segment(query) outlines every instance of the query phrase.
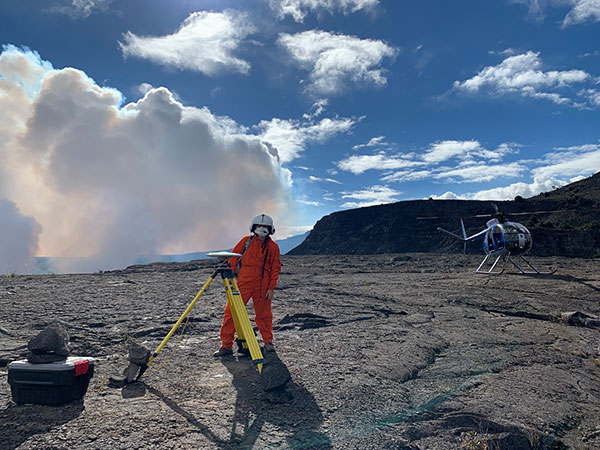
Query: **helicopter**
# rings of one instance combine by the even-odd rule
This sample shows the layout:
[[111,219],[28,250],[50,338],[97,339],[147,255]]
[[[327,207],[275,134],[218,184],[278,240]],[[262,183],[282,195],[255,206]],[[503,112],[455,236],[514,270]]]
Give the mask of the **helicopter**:
[[[555,274],[556,269],[544,272],[539,270],[523,256],[532,249],[532,241],[531,232],[523,224],[506,220],[504,214],[500,212],[495,204],[496,213],[486,223],[486,228],[471,236],[467,237],[463,219],[461,220],[462,237],[438,226],[437,230],[464,241],[465,252],[467,242],[483,236],[483,250],[486,255],[474,273],[499,274],[504,272],[507,260],[522,274]],[[524,270],[512,257],[517,257],[529,267]],[[483,268],[488,260],[493,262],[487,271]],[[494,270],[501,260],[504,264],[500,270]],[[537,213],[548,213],[552,211],[541,211]]]

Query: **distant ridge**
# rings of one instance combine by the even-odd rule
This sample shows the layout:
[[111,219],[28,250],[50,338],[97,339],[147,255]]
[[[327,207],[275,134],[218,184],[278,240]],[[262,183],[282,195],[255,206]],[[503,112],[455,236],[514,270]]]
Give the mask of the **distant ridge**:
[[[290,255],[334,254],[367,254],[421,252],[462,252],[462,242],[437,231],[438,226],[453,230],[460,230],[460,218],[464,217],[468,234],[480,231],[494,212],[494,204],[507,215],[507,219],[525,224],[531,232],[534,244],[531,254],[541,256],[600,257],[600,172],[591,177],[527,199],[519,197],[512,201],[438,200],[413,200],[335,212],[320,219],[304,242],[291,251]],[[469,253],[482,252],[481,241],[477,240],[466,247]],[[536,211],[556,211],[542,214],[522,214],[511,218],[510,213],[522,213]],[[424,217],[435,218],[426,220],[418,219]],[[490,217],[473,217],[488,214]]]

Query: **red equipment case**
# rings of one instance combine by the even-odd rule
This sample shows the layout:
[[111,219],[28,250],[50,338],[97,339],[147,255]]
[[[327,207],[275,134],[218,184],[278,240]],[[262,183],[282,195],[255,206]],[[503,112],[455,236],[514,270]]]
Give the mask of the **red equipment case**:
[[12,398],[14,402],[19,404],[28,403],[47,405],[59,405],[83,398],[86,392],[94,371],[94,359],[90,357],[69,357],[65,360],[51,363],[35,364],[30,363],[26,360],[15,361],[9,364],[8,371],[8,381],[10,385]]

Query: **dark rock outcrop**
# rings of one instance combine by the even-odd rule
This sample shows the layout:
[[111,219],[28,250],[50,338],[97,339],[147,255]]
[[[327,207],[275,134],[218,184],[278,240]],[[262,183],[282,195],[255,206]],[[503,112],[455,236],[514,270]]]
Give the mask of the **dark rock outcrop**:
[[[513,201],[437,200],[415,200],[335,212],[319,220],[305,241],[288,254],[293,255],[328,254],[368,254],[422,252],[462,252],[464,243],[437,231],[440,227],[460,233],[460,217],[464,218],[467,234],[471,235],[485,228],[485,223],[495,214],[495,206],[505,214],[507,220],[522,223],[531,231],[534,244],[530,254],[538,256],[559,256],[591,258],[600,256],[600,172],[592,177],[528,199],[517,198]],[[467,253],[482,253],[481,240],[475,240],[467,245]]]

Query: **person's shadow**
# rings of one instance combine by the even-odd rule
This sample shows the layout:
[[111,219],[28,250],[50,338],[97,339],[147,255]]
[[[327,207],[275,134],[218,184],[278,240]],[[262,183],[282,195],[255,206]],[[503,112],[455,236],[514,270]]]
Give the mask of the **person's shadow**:
[[[292,381],[281,388],[268,392],[264,392],[263,388],[266,384],[250,359],[243,359],[223,358],[221,362],[233,376],[232,383],[237,392],[234,415],[230,437],[230,443],[236,444],[236,448],[253,448],[261,434],[264,423],[271,423],[287,434],[285,448],[292,448],[331,449],[331,442],[326,435],[318,431],[320,426],[324,422],[322,412],[312,394],[302,386]],[[266,357],[266,363],[285,365],[274,352],[269,352]],[[265,447],[278,446],[282,444],[275,439],[271,443],[268,436],[264,433],[263,438]],[[269,373],[263,367],[263,374]]]
[[28,404],[20,405],[8,405],[6,409],[0,411],[0,440],[2,449],[11,450],[17,448],[24,442],[32,436],[38,434],[48,432],[55,427],[59,426],[77,418],[84,409],[84,405],[83,398],[70,403],[58,406],[60,407]]

